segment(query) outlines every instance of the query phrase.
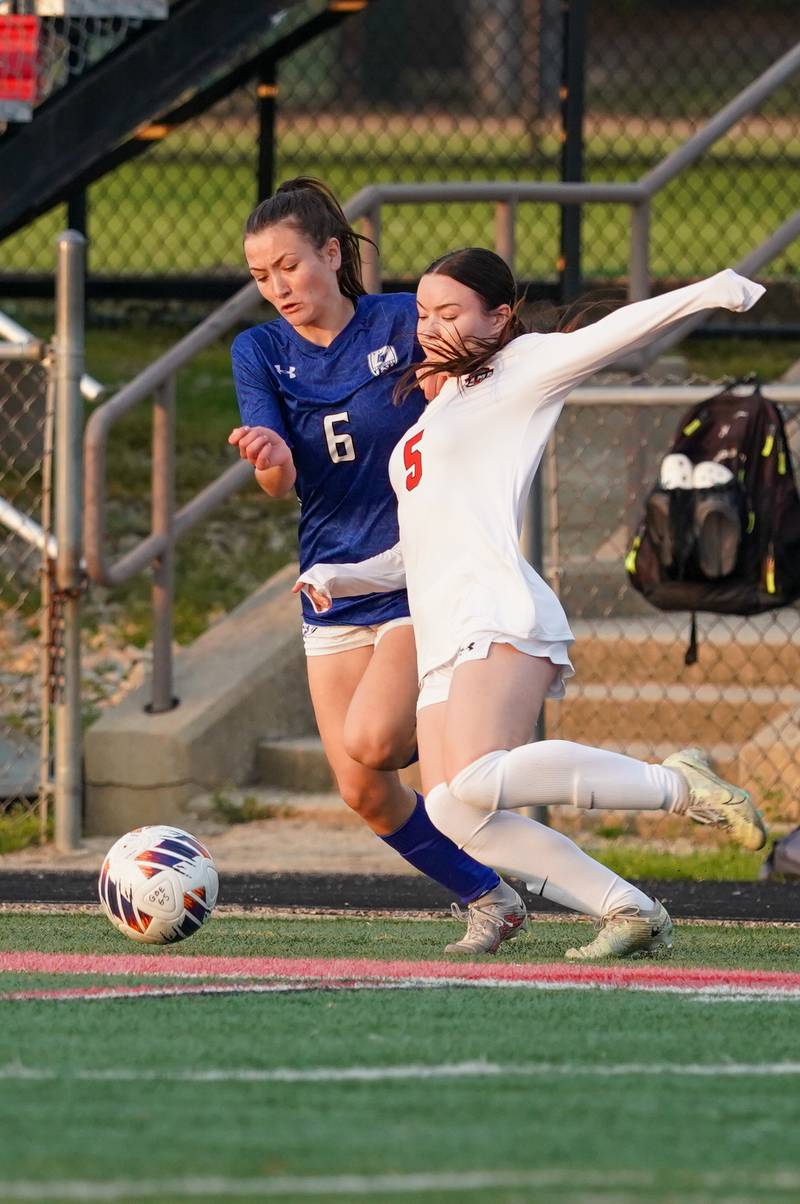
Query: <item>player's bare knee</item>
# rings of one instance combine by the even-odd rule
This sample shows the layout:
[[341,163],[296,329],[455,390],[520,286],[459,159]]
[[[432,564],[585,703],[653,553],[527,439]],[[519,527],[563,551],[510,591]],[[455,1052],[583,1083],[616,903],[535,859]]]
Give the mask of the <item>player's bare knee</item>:
[[395,770],[407,764],[413,752],[414,744],[413,734],[405,737],[400,733],[379,722],[367,725],[362,723],[345,726],[344,739],[344,748],[348,756],[367,768],[380,771]]
[[337,780],[339,792],[344,802],[363,819],[368,823],[382,818],[387,808],[387,795],[384,783],[359,774],[340,774]]

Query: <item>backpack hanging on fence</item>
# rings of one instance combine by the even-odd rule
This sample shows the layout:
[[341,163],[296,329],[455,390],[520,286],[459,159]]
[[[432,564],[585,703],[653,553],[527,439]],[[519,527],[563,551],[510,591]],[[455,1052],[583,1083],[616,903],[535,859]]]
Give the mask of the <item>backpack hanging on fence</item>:
[[655,608],[692,611],[691,637],[685,663],[696,661],[696,611],[748,615],[791,604],[800,594],[800,506],[781,411],[754,386],[751,396],[736,396],[732,387],[694,406],[682,417],[668,455],[663,459],[658,481],[647,496],[644,515],[625,561],[630,582]]

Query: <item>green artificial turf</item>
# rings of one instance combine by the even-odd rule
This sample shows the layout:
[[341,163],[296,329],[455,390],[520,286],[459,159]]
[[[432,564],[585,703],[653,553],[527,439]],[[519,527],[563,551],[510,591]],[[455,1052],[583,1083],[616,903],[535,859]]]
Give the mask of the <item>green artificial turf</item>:
[[[577,1188],[584,1173],[648,1172],[638,1198],[657,1199],[672,1191],[700,1191],[705,1199],[726,1199],[747,1188],[749,1176],[800,1166],[793,1136],[799,1116],[795,1079],[760,1076],[732,1079],[626,1073],[598,1079],[581,1072],[588,1066],[719,1063],[729,1060],[769,1065],[794,1026],[796,1003],[708,1004],[678,997],[600,992],[442,989],[434,991],[311,993],[306,995],[2,1005],[4,1040],[20,1042],[24,1067],[54,1071],[55,1078],[13,1082],[0,1101],[0,1123],[4,1136],[0,1167],[5,1180],[148,1180],[186,1175],[234,1181],[253,1177],[551,1169]],[[366,1082],[174,1081],[186,1071],[428,1066],[455,1065],[487,1059],[502,1066],[545,1065],[540,1074]],[[154,1080],[80,1079],[80,1071],[114,1071],[154,1071]],[[491,1199],[520,1200],[519,1194],[495,1192]],[[717,1190],[709,1181],[709,1171],[721,1177]]]
[[[441,987],[430,990],[313,990],[294,994],[0,1003],[0,1198],[141,1200],[265,1198],[369,1201],[486,1199],[512,1204],[530,1200],[760,1201],[797,1199],[800,1176],[798,1075],[768,1073],[779,1062],[793,1063],[798,1002],[604,990]],[[216,917],[191,940],[167,951],[135,945],[91,913],[0,912],[0,950],[144,953],[168,963],[175,954],[438,959],[456,927],[452,921],[333,918]],[[681,926],[675,965],[798,968],[800,932],[796,927]],[[591,932],[587,924],[537,922],[531,938],[505,946],[502,961],[560,960],[566,944]],[[116,976],[19,974],[0,974],[0,992],[128,981]],[[362,1072],[356,1081],[279,1081],[274,1072],[333,1071]],[[399,1177],[385,1191],[383,1175]]]
[[[0,913],[0,950],[34,950],[44,952],[123,954],[142,953],[150,957],[168,959],[175,956],[200,956],[313,958],[331,957],[409,960],[442,960],[444,945],[462,931],[462,925],[451,919],[412,920],[384,918],[273,918],[216,916],[190,940],[167,948],[132,942],[115,929],[99,914],[81,913],[39,914],[34,912]],[[800,969],[800,927],[678,924],[672,964],[690,967],[711,966],[794,971]],[[571,922],[532,920],[529,933],[503,946],[500,960],[520,962],[560,961],[567,947],[592,938],[592,925],[587,921]]]

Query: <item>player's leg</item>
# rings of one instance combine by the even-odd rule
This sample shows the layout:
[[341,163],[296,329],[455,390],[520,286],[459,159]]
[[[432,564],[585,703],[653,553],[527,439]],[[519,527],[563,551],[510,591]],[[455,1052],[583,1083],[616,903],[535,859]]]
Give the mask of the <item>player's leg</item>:
[[[486,659],[459,665],[454,672],[444,720],[444,769],[451,782],[431,789],[427,800],[432,819],[462,848],[504,871],[523,877],[531,889],[558,903],[601,919],[602,931],[586,951],[569,951],[580,957],[622,955],[670,944],[671,924],[663,908],[626,881],[582,852],[569,838],[541,824],[497,807],[508,806],[503,768],[510,757],[524,749],[543,749],[547,743],[519,746],[531,733],[557,669],[547,660],[527,656],[506,645],[493,645]],[[531,781],[524,804],[520,796],[524,775],[520,770],[513,806],[549,801]],[[474,767],[481,784],[480,800],[476,800],[469,771]],[[494,775],[491,781],[481,770],[494,757]]]
[[465,904],[495,888],[499,880],[496,873],[460,850],[430,822],[421,797],[400,782],[396,772],[369,769],[349,756],[344,747],[344,728],[350,702],[372,658],[372,644],[366,644],[339,652],[315,653],[308,648],[314,641],[307,641],[307,668],[312,701],[323,746],[343,800],[359,814],[376,834],[413,866],[451,891]]
[[400,782],[396,773],[373,770],[355,760],[346,752],[344,734],[350,702],[371,662],[373,652],[371,643],[337,652],[309,653],[307,660],[308,682],[317,725],[325,754],[335,778],[338,791],[347,805],[357,812],[377,835],[384,836],[394,831],[409,819],[416,804],[414,793]]
[[447,774],[454,793],[464,801],[482,807],[502,808],[535,805],[567,805],[596,810],[665,810],[726,829],[745,847],[759,849],[765,841],[765,827],[747,792],[717,777],[700,750],[690,749],[668,758],[663,765],[650,764],[618,753],[567,741],[549,740],[527,745],[525,727],[542,694],[542,673],[549,683],[556,670],[541,658],[530,657],[507,644],[493,644],[486,659],[465,662],[457,667],[448,707],[447,748]]
[[[525,905],[517,892],[500,878],[495,887],[470,902],[465,913],[454,903],[451,910],[459,919],[466,920],[467,930],[463,938],[446,946],[446,951],[470,954],[495,953],[503,942],[513,938],[525,927],[527,916]],[[423,788],[426,794],[442,783],[444,774],[444,728],[446,716],[446,703],[433,701],[428,705],[423,705],[417,715],[420,764]],[[449,674],[445,671],[430,676],[440,679],[432,687],[430,679],[423,686],[422,704],[445,692],[449,684]],[[508,818],[524,822],[520,816],[509,814]]]
[[345,719],[343,743],[349,757],[373,769],[397,769],[409,764],[416,747],[416,706],[418,691],[416,651],[411,620],[399,620],[385,624],[378,628],[372,656],[352,696]]

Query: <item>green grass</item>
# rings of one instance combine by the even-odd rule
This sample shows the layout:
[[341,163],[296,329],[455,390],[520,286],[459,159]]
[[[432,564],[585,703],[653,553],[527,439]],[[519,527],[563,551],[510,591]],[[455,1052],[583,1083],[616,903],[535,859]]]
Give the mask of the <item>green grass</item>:
[[[231,498],[177,545],[176,561],[175,638],[181,643],[191,642],[216,618],[233,608],[296,553],[296,501],[271,501],[254,485]],[[236,455],[227,444],[227,435],[239,419],[230,370],[229,347],[235,331],[196,358],[178,377],[175,461],[177,505],[182,505],[236,461]],[[141,538],[150,531],[150,472],[151,406],[143,402],[113,428],[107,459],[109,552],[113,558],[136,536]],[[182,328],[138,326],[117,330],[98,326],[89,330],[87,340],[87,368],[113,393],[172,345],[183,334]],[[125,640],[143,646],[151,637],[150,581],[145,574],[107,594],[103,591],[89,593],[86,618],[90,627],[110,610]],[[103,604],[96,612],[92,606],[93,593]]]
[[[0,855],[6,854],[38,842],[40,837],[40,823],[38,811],[31,812],[27,806],[19,805],[0,812]],[[48,828],[52,829],[52,820]]]
[[630,879],[650,879],[673,880],[681,879],[727,881],[756,880],[766,854],[764,850],[755,853],[728,845],[701,847],[691,851],[676,853],[648,847],[644,840],[632,844],[613,840],[595,845],[590,839],[581,841],[582,847],[621,876]]
[[[435,1181],[397,1196],[379,1188],[279,1192],[279,1198],[357,1201],[491,1199],[503,1204],[542,1201],[751,1201],[796,1199],[800,1159],[795,1138],[800,1114],[795,1078],[765,1074],[680,1075],[680,1066],[745,1062],[765,1069],[792,1058],[797,1002],[710,1002],[690,996],[607,991],[443,988],[434,990],[305,992],[298,994],[77,1002],[0,1002],[6,1086],[0,1098],[0,1187],[19,1181],[41,1185],[38,1197],[56,1200],[74,1182],[101,1183],[127,1181],[113,1199],[149,1199],[135,1185],[161,1182],[160,1200],[265,1198],[276,1179],[340,1176],[506,1174],[550,1176],[544,1187],[438,1190]],[[149,950],[151,958],[171,959],[174,953],[436,959],[455,926],[450,921],[217,919],[177,950]],[[676,964],[797,968],[798,929],[719,927],[682,928]],[[0,948],[130,953],[135,949],[94,914],[1,914]],[[363,1081],[281,1082],[267,1076],[276,1070],[437,1067],[489,1062],[524,1073]],[[505,960],[554,960],[587,925],[541,924],[532,940],[517,941]],[[0,975],[0,991],[79,984],[76,976],[15,975]],[[181,1081],[181,1075],[220,1071],[219,1081]],[[676,1069],[653,1074],[635,1070],[655,1064]],[[50,1077],[21,1079],[19,1067]],[[239,1072],[261,1075],[248,1081],[229,1077]],[[189,1176],[198,1187],[172,1186]]]
[[[360,957],[388,959],[441,960],[443,947],[460,929],[458,922],[450,919],[419,921],[385,918],[289,919],[217,916],[189,941],[169,948],[133,944],[105,920],[99,913],[0,913],[0,950],[27,949],[49,952],[143,953],[149,957],[167,959],[188,954],[194,956]],[[800,951],[800,930],[796,928],[679,925],[672,965],[797,970]],[[587,939],[593,929],[588,922],[535,921],[530,935],[505,946],[505,959],[520,962],[560,961],[569,945]]]
[[[216,272],[244,279],[240,232],[254,200],[254,160],[250,142],[233,147],[234,130],[226,153],[210,165],[188,147],[177,155],[168,142],[93,185],[89,191],[92,270],[101,273],[151,273]],[[388,123],[384,130],[315,129],[302,123],[280,134],[275,175],[279,180],[300,173],[321,176],[345,200],[363,186],[379,182],[503,179],[557,180],[558,150],[551,138],[533,148],[520,130],[414,131]],[[749,148],[729,139],[711,156],[660,193],[653,208],[652,269],[656,276],[707,273],[737,259],[769,235],[791,213],[797,139],[765,146],[765,159],[751,160]],[[383,241],[384,272],[390,277],[411,277],[455,242],[494,245],[493,205],[385,207]],[[584,270],[588,276],[619,278],[627,273],[628,206],[592,205],[585,209]],[[522,276],[554,278],[558,253],[558,207],[520,205],[517,268]],[[586,144],[586,178],[611,182],[640,179],[669,149],[662,139],[636,138],[635,151],[621,163],[612,158],[614,139],[594,133]],[[66,221],[60,206],[2,244],[7,270],[52,271],[53,242]],[[790,247],[769,271],[790,276],[797,262]]]

